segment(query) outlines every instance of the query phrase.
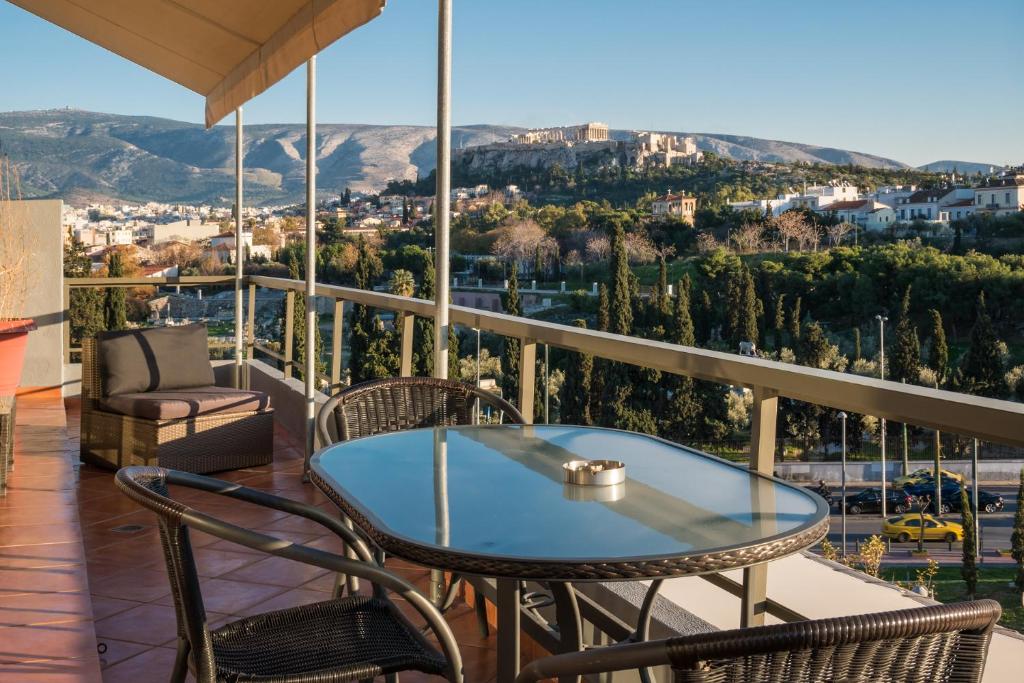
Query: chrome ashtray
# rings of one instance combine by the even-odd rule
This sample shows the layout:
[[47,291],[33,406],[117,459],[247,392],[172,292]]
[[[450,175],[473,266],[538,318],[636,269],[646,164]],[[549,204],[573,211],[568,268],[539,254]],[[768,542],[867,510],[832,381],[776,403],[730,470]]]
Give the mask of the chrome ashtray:
[[610,460],[576,460],[563,463],[563,479],[566,484],[585,486],[610,486],[623,483],[625,479],[625,465],[622,461]]

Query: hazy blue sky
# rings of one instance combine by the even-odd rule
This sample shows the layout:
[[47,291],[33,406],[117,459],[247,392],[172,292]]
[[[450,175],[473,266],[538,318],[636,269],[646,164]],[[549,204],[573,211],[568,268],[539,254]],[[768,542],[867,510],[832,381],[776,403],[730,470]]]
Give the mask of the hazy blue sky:
[[[795,0],[616,0],[457,0],[455,4],[454,122],[538,126],[600,120],[613,127],[738,134],[846,148],[890,157],[916,165],[942,158],[1005,164],[1024,162],[1024,39],[1024,0],[987,0],[975,3],[941,0],[865,0],[839,3]],[[0,111],[65,107],[202,121],[202,98],[4,2],[0,2],[0,63],[4,64]],[[325,122],[433,124],[434,111],[436,3],[430,0],[392,0],[380,18],[327,49],[319,59],[318,118]],[[303,122],[304,75],[297,72],[245,107],[247,122]]]

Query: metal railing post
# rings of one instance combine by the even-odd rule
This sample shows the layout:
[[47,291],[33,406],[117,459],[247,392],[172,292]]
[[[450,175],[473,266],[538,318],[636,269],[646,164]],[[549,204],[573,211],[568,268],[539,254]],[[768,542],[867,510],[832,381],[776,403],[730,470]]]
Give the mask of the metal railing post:
[[332,329],[331,374],[330,379],[332,392],[338,388],[341,384],[343,333],[344,303],[343,299],[334,299]]
[[283,344],[284,362],[283,377],[287,379],[292,377],[293,346],[294,330],[294,311],[295,291],[290,289],[286,293],[286,307]]
[[63,308],[62,313],[62,326],[64,346],[64,364],[71,364],[71,338],[70,315],[70,298],[71,288],[66,282],[63,286],[62,301]]
[[[776,432],[778,408],[778,395],[775,391],[762,387],[754,387],[751,426],[751,454],[749,468],[761,474],[771,476],[773,471],[776,442]],[[741,608],[741,627],[764,625],[767,601],[767,564],[760,564],[743,570],[743,594]],[[755,492],[760,492],[760,488],[755,488]]]
[[235,264],[234,287],[235,319],[234,332],[235,336],[234,343],[235,356],[234,363],[234,383],[236,388],[241,388],[243,381],[243,323],[242,319],[243,297],[242,293],[244,264],[244,254],[242,230],[243,176],[243,152],[242,137],[243,127],[242,108],[238,107],[235,112],[236,116],[235,167],[236,178],[235,207]]
[[246,331],[246,357],[251,360],[254,356],[255,336],[256,289],[256,285],[250,284],[248,290],[247,330]]
[[400,377],[411,377],[413,374],[412,362],[413,358],[413,348],[415,316],[411,314],[402,315],[400,337]]
[[519,388],[518,407],[526,423],[533,424],[534,420],[534,405],[536,374],[536,356],[537,344],[534,340],[523,338],[520,342]]

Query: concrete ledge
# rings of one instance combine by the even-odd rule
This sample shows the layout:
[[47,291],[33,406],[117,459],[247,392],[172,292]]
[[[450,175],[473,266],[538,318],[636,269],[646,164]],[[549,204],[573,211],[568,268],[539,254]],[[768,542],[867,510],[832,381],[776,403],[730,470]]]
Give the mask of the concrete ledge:
[[[270,365],[258,360],[248,360],[247,364],[249,375],[249,388],[265,392],[270,396],[271,404],[275,411],[275,419],[291,433],[297,437],[302,437],[306,430],[305,401],[305,387],[303,382],[295,378],[285,379],[281,371]],[[315,405],[317,412],[328,399],[327,394],[317,391],[314,396]],[[317,444],[318,448],[323,444]]]

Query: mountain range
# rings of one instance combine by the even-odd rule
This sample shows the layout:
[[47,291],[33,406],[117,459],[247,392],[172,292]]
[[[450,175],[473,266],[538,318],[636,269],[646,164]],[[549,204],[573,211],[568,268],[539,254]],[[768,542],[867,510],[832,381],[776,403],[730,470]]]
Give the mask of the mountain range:
[[[0,150],[8,154],[20,167],[24,197],[60,197],[73,204],[112,200],[231,204],[234,194],[234,126],[225,125],[206,130],[201,125],[153,117],[116,115],[68,109],[0,113]],[[395,125],[317,124],[318,191],[324,195],[340,193],[345,187],[371,192],[382,189],[390,179],[410,179],[430,173],[436,162],[434,127]],[[305,191],[305,127],[301,124],[246,125],[244,134],[245,202],[256,205],[302,202]],[[741,136],[695,133],[677,133],[695,136],[699,148],[735,159],[860,165],[903,169],[906,165],[892,159],[840,149]],[[502,141],[524,129],[510,126],[474,125],[453,127],[453,147],[467,147]],[[935,162],[939,164],[956,164],[960,172],[973,172],[969,162]],[[627,139],[630,131],[612,130],[613,139]]]

